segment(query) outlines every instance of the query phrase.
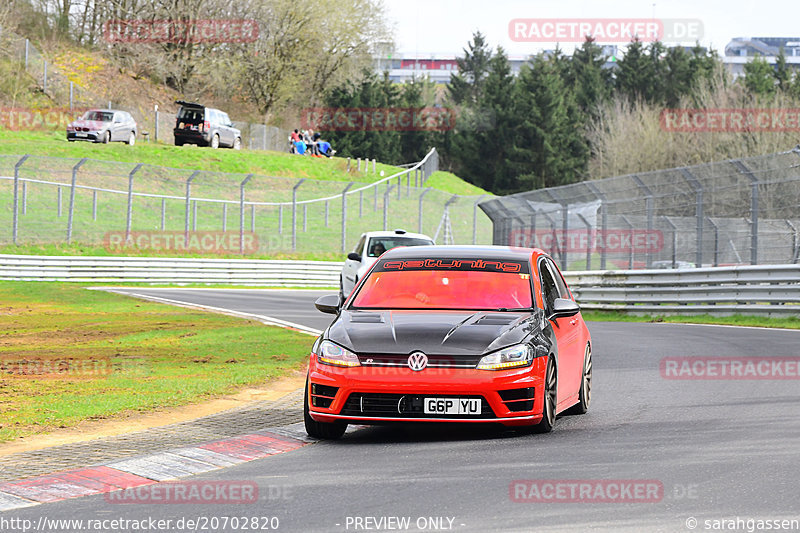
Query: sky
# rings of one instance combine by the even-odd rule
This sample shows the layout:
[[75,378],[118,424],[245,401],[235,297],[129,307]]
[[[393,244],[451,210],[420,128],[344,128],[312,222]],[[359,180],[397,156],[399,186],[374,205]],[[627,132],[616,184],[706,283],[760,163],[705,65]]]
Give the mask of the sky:
[[[509,22],[513,19],[637,19],[641,21],[684,19],[693,19],[702,23],[701,45],[712,47],[722,54],[725,46],[734,37],[774,36],[779,37],[800,37],[800,3],[796,0],[728,1],[714,0],[673,0],[667,1],[601,0],[383,0],[390,24],[394,24],[396,54],[409,56],[460,55],[475,30],[479,30],[486,36],[492,48],[502,45],[509,56],[524,56],[555,47],[556,42],[514,42],[509,35]],[[525,34],[541,32],[540,22],[525,25]],[[574,44],[562,43],[561,48],[569,53],[574,48]],[[683,43],[691,45],[693,41]]]

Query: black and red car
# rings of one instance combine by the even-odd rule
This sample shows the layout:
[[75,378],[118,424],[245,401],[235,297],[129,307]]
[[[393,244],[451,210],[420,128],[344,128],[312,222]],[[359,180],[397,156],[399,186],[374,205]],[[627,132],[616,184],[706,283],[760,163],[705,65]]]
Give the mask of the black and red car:
[[554,261],[541,250],[489,246],[422,246],[394,249],[384,253],[344,303],[335,295],[322,296],[315,305],[321,311],[338,315],[312,346],[305,397],[305,425],[308,435],[320,438],[340,438],[349,423],[366,424],[417,422],[495,423],[549,433],[561,411],[585,413],[590,403],[592,368],[590,335],[572,295]]

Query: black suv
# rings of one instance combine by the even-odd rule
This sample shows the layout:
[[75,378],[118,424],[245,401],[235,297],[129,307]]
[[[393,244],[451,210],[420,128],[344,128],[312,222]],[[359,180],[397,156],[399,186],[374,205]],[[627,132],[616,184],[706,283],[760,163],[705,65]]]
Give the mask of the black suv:
[[230,119],[226,113],[217,109],[206,107],[201,104],[180,101],[176,101],[180,108],[177,114],[174,132],[175,145],[180,146],[184,144],[195,144],[199,146],[209,146],[216,148],[223,146],[235,149],[241,149],[241,131],[234,127]]

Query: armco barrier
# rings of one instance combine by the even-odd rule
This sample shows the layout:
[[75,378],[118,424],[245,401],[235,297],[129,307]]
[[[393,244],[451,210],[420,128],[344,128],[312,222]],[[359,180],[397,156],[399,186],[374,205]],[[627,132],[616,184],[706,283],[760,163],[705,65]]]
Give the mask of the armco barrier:
[[0,280],[43,281],[65,281],[90,283],[127,282],[174,284],[179,283],[204,284],[212,283],[223,284],[296,287],[301,286],[338,287],[342,263],[336,262],[186,258],[124,257],[43,256],[0,255]]
[[784,316],[800,316],[800,265],[767,265],[684,269],[680,270],[647,270],[566,272],[565,277],[582,308],[589,310],[613,310],[649,314],[750,314]]
[[[585,310],[610,310],[654,314],[746,314],[800,316],[800,265],[773,265],[702,268],[679,270],[578,271],[563,273],[577,300]],[[341,262],[184,258],[48,256],[0,255],[0,280],[61,281],[92,283],[118,283],[218,284],[300,287],[337,287],[339,282]]]

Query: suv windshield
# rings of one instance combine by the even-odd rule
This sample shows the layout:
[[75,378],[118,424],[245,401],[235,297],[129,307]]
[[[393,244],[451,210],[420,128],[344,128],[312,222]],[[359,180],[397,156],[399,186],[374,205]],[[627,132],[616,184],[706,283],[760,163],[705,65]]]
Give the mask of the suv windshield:
[[526,263],[513,261],[486,261],[479,259],[458,260],[431,259],[427,260],[382,260],[365,281],[351,307],[355,309],[416,309],[491,310],[532,308],[532,296],[529,270]]

